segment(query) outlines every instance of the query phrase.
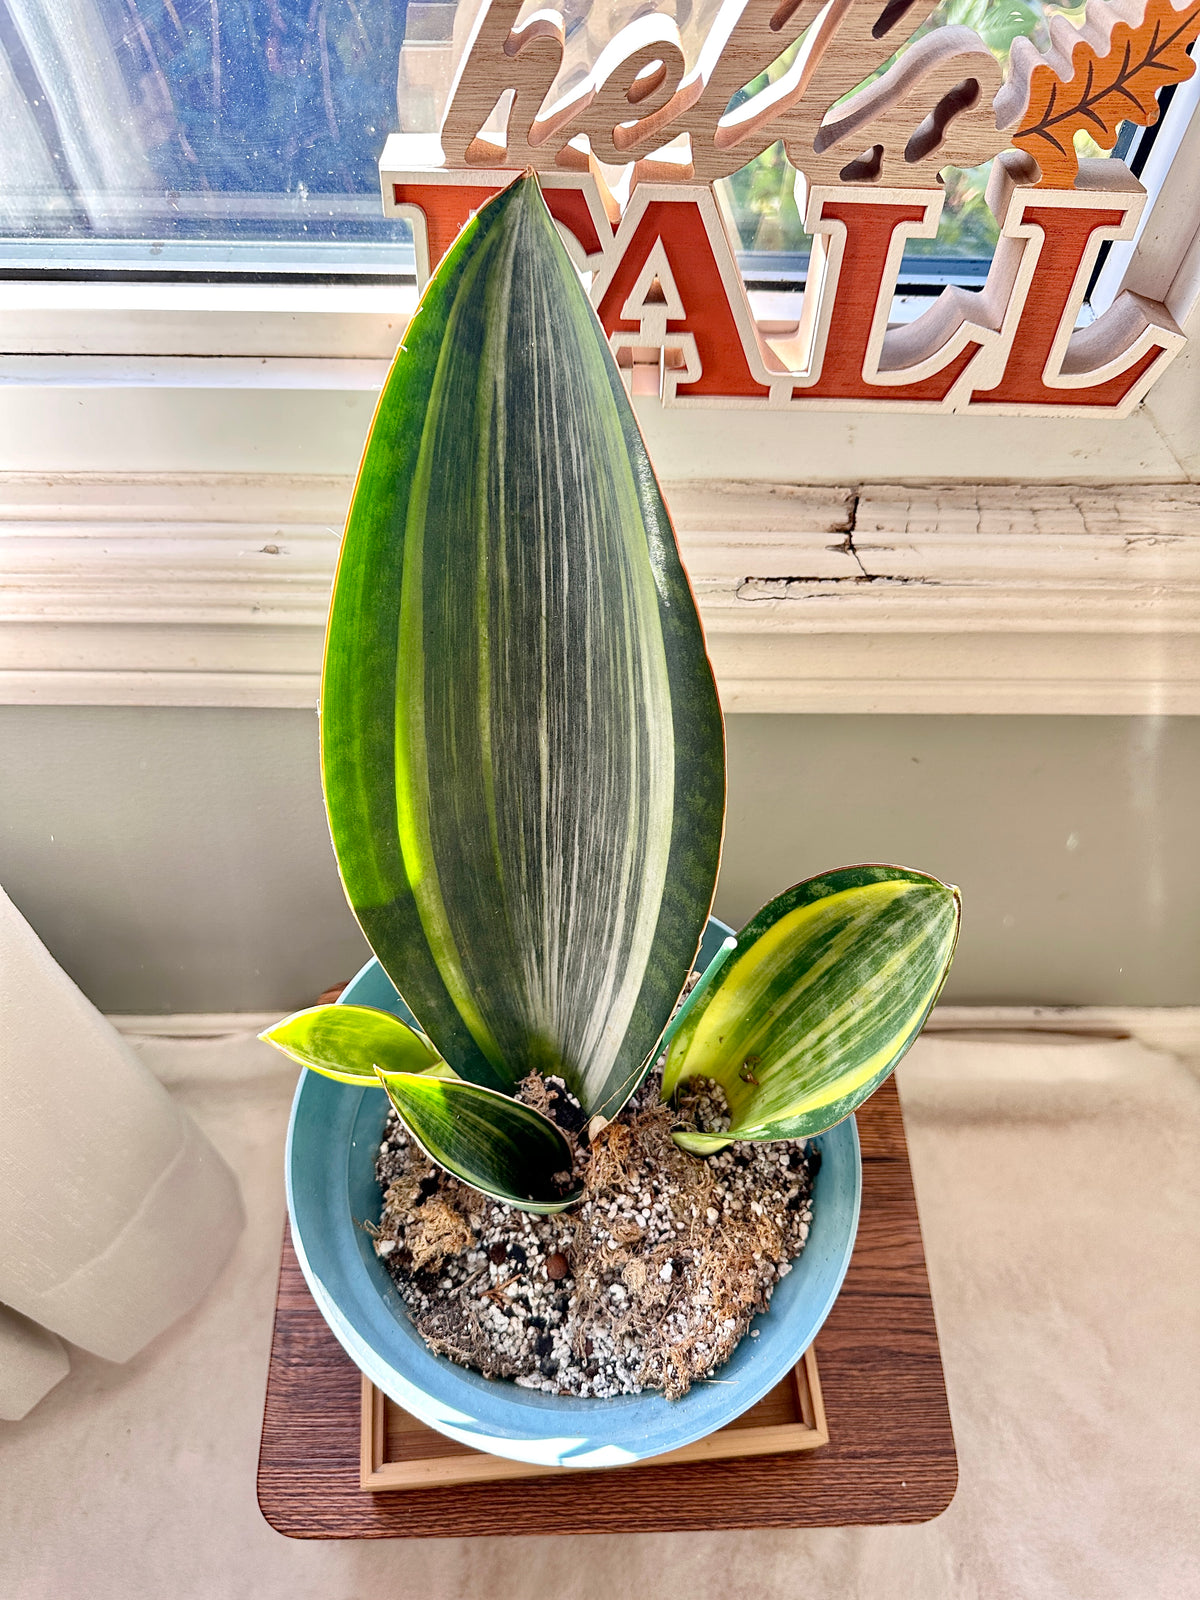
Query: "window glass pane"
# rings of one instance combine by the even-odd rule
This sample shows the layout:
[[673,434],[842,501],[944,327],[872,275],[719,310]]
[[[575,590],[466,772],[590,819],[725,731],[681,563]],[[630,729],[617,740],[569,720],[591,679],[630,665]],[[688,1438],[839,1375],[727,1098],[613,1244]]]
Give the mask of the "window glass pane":
[[69,260],[81,252],[62,248],[67,241],[88,241],[83,260],[119,265],[140,259],[182,266],[215,258],[229,266],[266,260],[276,265],[392,265],[408,228],[382,218],[376,164],[385,136],[396,124],[396,66],[404,25],[404,0],[0,0],[0,122],[6,159],[0,181],[0,224],[10,261]]
[[[348,272],[394,271],[411,265],[407,225],[381,216],[376,163],[389,130],[436,131],[454,68],[482,0],[219,0],[0,0],[0,131],[6,158],[0,172],[0,251],[10,272],[23,266],[296,269]],[[771,276],[771,254],[808,254],[794,195],[794,172],[778,145],[723,185],[749,271]],[[979,275],[995,240],[995,224],[983,201],[988,168],[946,175],[947,202],[938,239],[911,243],[905,261],[926,278]],[[1057,10],[1077,21],[1083,13],[1033,0],[945,0],[920,32],[956,22],[978,30],[1001,62],[1019,33],[1046,45],[1047,16]],[[612,34],[648,8],[643,0],[564,0],[567,50],[555,98],[581,81]],[[696,60],[722,0],[660,0],[657,9],[674,11],[688,60]],[[794,48],[741,97],[787,70]]]

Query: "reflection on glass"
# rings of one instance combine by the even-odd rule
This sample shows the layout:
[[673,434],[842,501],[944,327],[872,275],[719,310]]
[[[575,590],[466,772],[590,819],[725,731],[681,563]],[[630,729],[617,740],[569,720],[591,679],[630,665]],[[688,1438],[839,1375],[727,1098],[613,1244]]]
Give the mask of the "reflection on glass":
[[302,247],[407,237],[406,229],[380,216],[376,162],[386,134],[396,124],[396,63],[403,33],[404,0],[0,0],[0,119],[5,157],[0,183],[0,226],[14,243],[22,239],[105,240],[105,254],[122,259],[114,244],[154,239],[174,247],[197,241],[288,242]]

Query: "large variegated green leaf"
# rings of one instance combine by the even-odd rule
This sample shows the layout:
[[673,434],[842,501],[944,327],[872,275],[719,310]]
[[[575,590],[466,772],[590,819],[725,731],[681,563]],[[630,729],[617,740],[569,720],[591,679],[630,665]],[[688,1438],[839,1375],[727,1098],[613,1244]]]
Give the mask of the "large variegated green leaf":
[[561,1132],[544,1115],[502,1093],[472,1083],[425,1074],[379,1072],[379,1077],[403,1122],[430,1158],[455,1176],[492,1197],[526,1211],[542,1214],[560,1211],[580,1198],[580,1188],[554,1182],[556,1175],[571,1173],[571,1151]]
[[322,699],[323,764],[327,810],[346,892],[373,949],[440,1052],[463,1078],[508,1089],[531,1070],[561,1073],[588,1113],[613,1114],[635,1084],[667,1021],[702,936],[716,878],[724,811],[723,727],[701,629],[665,507],[609,346],[530,174],[485,206],[462,233],[424,294],[381,397],[347,524],[328,632]]
[[714,1078],[726,1093],[732,1121],[728,1135],[676,1134],[677,1144],[704,1155],[736,1139],[762,1140],[805,1137],[824,1130],[851,1113],[883,1082],[920,1032],[946,977],[957,939],[960,912],[959,891],[923,874],[888,866],[858,866],[834,871],[795,886],[765,906],[739,936],[736,950],[673,1039],[664,1071],[663,1096],[668,1099],[683,1081],[696,1077]]
[[438,1065],[440,1058],[431,1045],[398,1017],[379,1009],[345,1004],[315,1006],[292,1015],[258,1036],[302,1065],[336,1081],[378,1087],[377,1067],[390,1072],[425,1072]]

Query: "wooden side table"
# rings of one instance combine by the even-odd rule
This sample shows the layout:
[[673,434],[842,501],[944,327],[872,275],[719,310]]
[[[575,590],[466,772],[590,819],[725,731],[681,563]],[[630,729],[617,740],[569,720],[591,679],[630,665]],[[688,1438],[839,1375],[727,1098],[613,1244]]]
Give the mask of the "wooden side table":
[[265,1519],[281,1533],[297,1538],[382,1538],[830,1526],[927,1521],[948,1507],[957,1484],[957,1462],[898,1095],[891,1079],[858,1114],[864,1171],[861,1223],[849,1275],[816,1344],[830,1440],[816,1450],[792,1455],[628,1468],[470,1485],[373,1493],[360,1488],[360,1375],[329,1331],[308,1293],[288,1235],[284,1242],[258,1469],[258,1501]]

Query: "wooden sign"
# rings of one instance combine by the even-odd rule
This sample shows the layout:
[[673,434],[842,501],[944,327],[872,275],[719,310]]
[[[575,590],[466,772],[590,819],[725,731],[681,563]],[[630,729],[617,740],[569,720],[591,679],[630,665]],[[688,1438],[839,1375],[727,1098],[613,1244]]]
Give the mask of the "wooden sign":
[[[522,170],[533,166],[633,388],[658,394],[664,404],[1124,415],[1139,402],[1185,341],[1165,305],[1125,291],[1087,328],[1075,326],[1103,242],[1134,236],[1147,195],[1120,160],[1076,160],[1074,136],[1080,129],[1111,150],[1121,121],[1153,122],[1158,88],[1192,75],[1188,46],[1200,33],[1200,0],[1090,0],[1081,29],[1056,16],[1045,56],[1023,38],[1013,44],[1007,80],[981,38],[965,26],[934,27],[881,69],[934,12],[929,0],[725,0],[693,66],[687,63],[674,19],[658,11],[639,16],[603,45],[583,80],[559,93],[566,38],[563,16],[545,8],[520,21],[521,0],[484,0],[457,65],[439,136],[393,134],[380,161],[385,211],[411,219],[422,282],[474,210]],[[814,242],[802,310],[794,327],[759,331],[737,266],[732,235],[713,186],[780,141],[797,173],[797,205]],[[983,289],[948,288],[912,323],[888,326],[906,240],[936,237],[944,197],[939,173],[995,158],[986,198],[1001,236]],[[731,102],[799,41],[790,66],[731,110]]]

